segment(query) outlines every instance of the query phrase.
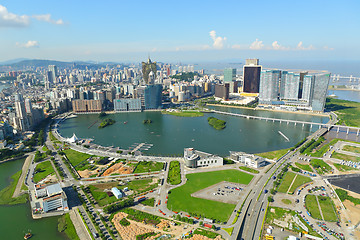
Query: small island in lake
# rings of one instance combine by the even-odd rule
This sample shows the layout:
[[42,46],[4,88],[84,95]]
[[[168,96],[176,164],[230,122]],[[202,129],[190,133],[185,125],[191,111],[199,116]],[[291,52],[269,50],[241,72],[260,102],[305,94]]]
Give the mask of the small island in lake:
[[208,121],[209,125],[218,130],[221,130],[225,128],[226,126],[226,121],[221,120],[213,117],[208,117]]
[[106,119],[104,119],[100,124],[98,127],[99,128],[103,128],[110,125],[113,125],[116,121],[112,119],[108,118]]
[[152,123],[152,120],[150,119],[145,119],[144,121],[143,119],[143,124],[148,124]]

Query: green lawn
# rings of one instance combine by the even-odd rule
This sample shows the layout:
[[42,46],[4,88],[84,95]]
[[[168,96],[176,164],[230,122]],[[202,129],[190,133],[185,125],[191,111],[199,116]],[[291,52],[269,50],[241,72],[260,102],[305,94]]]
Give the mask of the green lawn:
[[340,164],[334,163],[333,165],[340,171],[344,172],[354,170],[359,170],[359,169],[352,167]]
[[12,198],[14,192],[18,181],[21,175],[21,171],[22,173],[21,169],[20,171],[14,174],[11,178],[12,181],[11,181],[10,185],[6,187],[0,191],[0,205],[12,205],[17,204],[26,203],[27,199],[27,194],[24,194],[20,196],[17,198]]
[[312,159],[310,162],[310,163],[314,169],[316,169],[317,172],[322,175],[322,174],[327,173],[328,173],[332,172],[333,168],[332,170],[331,166],[324,162],[323,160],[319,159]]
[[360,103],[358,102],[349,101],[332,98],[327,98],[326,101],[325,108],[330,111],[334,111],[337,113],[338,119],[339,120],[338,124],[344,124],[348,126],[350,126],[359,127],[360,125]]
[[325,144],[319,149],[315,152],[314,153],[310,153],[311,156],[316,157],[322,157],[324,153],[325,153],[329,150],[330,146],[332,146],[340,140],[341,139],[334,139],[329,142],[330,143]]
[[90,157],[93,156],[88,154],[79,152],[71,149],[66,149],[62,151],[66,154],[66,155],[69,160],[74,167],[78,165],[80,163],[84,161]]
[[255,155],[265,158],[272,159],[277,159],[284,155],[285,154],[290,150],[288,149],[280,149],[282,150],[270,151],[272,152],[256,153]]
[[360,147],[353,146],[347,145],[345,145],[342,150],[356,153],[360,153]]
[[255,174],[259,173],[259,171],[255,169],[250,168],[245,166],[240,166],[239,168],[242,170],[252,173],[256,173]]
[[45,161],[38,164],[37,165],[34,172],[35,172],[34,177],[33,175],[33,180],[36,184],[37,183],[43,179],[47,176],[51,174],[55,174],[55,172],[50,161]]
[[106,192],[103,191],[103,189],[98,189],[96,185],[89,185],[88,187],[92,195],[98,204],[100,206],[104,206],[111,203],[118,201],[118,199],[114,196],[109,197]]
[[163,114],[167,114],[175,116],[184,117],[200,117],[204,116],[204,113],[203,112],[195,111],[175,111],[177,112],[162,111]]
[[178,161],[171,161],[169,167],[167,182],[172,185],[176,185],[181,183],[181,177],[180,162]]
[[149,198],[143,201],[141,201],[141,204],[152,207],[154,207],[155,201],[155,199],[153,198]]
[[360,157],[357,157],[344,154],[336,152],[334,152],[331,157],[334,158],[335,158],[346,161],[359,162],[360,162]]
[[307,164],[303,164],[295,162],[297,163],[295,163],[296,167],[297,167],[305,171],[312,172],[313,172],[312,168]]
[[58,221],[58,231],[60,232],[64,232],[70,240],[80,240],[76,232],[76,230],[70,218],[69,212],[59,218]]
[[314,218],[322,220],[322,219],[319,208],[315,195],[306,195],[305,202],[305,204],[306,208],[313,218]]
[[287,193],[288,190],[293,180],[293,179],[296,175],[295,173],[291,172],[286,172],[284,177],[283,178],[283,179],[280,184],[278,190],[278,192]]
[[174,211],[185,211],[191,214],[192,213],[214,219],[219,220],[223,222],[227,221],[235,206],[236,205],[223,203],[215,201],[197,198],[189,196],[193,193],[222,181],[234,182],[235,183],[248,184],[253,177],[253,175],[235,170],[222,170],[224,171],[219,171],[199,173],[190,174],[186,175],[187,179],[186,184],[172,190],[168,199],[168,208]]
[[293,194],[297,188],[304,184],[313,181],[309,177],[297,174],[297,176],[293,184],[289,190],[289,193]]
[[325,222],[326,221],[334,221],[332,222],[338,221],[338,219],[334,208],[334,204],[330,197],[320,196],[318,196],[319,203],[324,217]]
[[136,166],[133,173],[142,173],[146,172],[161,171],[164,167],[164,163],[160,162],[148,161],[140,161]]

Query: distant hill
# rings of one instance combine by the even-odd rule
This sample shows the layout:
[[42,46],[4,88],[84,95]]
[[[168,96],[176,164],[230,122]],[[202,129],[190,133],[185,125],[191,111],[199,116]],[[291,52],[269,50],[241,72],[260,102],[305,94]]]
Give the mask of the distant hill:
[[71,68],[84,69],[87,67],[88,69],[106,67],[104,66],[109,66],[111,67],[119,65],[122,66],[127,66],[124,64],[111,62],[105,63],[81,62],[83,61],[66,62],[51,60],[50,60],[28,59],[20,61],[11,63],[0,64],[0,71],[8,71],[27,70],[30,68],[28,67],[35,68],[46,68],[50,65],[55,65],[59,68]]

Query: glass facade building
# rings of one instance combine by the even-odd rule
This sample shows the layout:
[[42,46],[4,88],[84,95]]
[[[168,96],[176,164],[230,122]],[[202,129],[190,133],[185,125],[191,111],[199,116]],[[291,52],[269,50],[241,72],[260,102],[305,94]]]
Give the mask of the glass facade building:
[[145,89],[144,90],[144,99],[145,109],[156,109],[161,108],[162,104],[162,85],[160,84],[155,84],[153,85],[147,85]]
[[250,93],[259,93],[260,80],[260,76],[262,67],[259,65],[248,65],[250,66],[245,65],[243,68],[243,92]]
[[311,102],[311,106],[313,111],[320,111],[320,112],[324,111],[324,109],[327,93],[328,88],[330,80],[330,73],[326,73],[324,74],[319,74],[314,76],[313,92]]
[[236,80],[236,69],[232,68],[227,68],[225,69],[224,70],[224,82],[231,82]]
[[270,104],[275,101],[278,101],[279,89],[279,81],[281,73],[281,71],[279,70],[264,70],[262,71],[261,72],[260,82],[259,95],[259,102],[262,103],[266,103]]

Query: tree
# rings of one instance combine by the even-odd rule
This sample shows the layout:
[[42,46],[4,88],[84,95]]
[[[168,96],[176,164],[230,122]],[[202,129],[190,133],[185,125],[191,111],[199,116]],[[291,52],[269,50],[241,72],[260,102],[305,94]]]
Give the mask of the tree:
[[268,198],[268,202],[273,202],[274,200],[272,196],[269,196]]

